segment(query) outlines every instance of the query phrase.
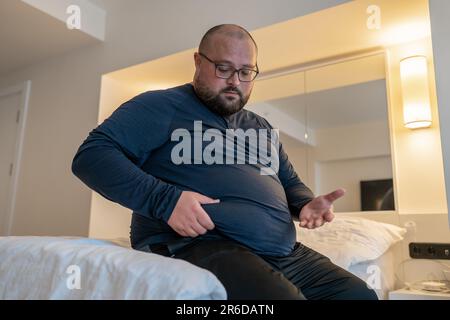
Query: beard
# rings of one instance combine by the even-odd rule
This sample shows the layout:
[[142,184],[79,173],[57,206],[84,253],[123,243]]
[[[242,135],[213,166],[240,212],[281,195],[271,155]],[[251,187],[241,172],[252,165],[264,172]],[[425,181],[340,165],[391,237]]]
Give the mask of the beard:
[[[208,88],[204,83],[197,79],[194,83],[195,92],[202,102],[212,111],[222,116],[229,116],[240,111],[244,107],[248,100],[250,96],[250,94],[244,97],[243,93],[236,87],[228,86],[221,90],[217,93]],[[236,93],[238,97],[228,97],[224,96],[224,92],[229,92]]]

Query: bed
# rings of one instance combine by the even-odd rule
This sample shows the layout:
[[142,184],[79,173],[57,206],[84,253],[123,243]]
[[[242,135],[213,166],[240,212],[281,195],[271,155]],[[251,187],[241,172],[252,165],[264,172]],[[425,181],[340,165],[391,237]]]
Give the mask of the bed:
[[297,228],[297,237],[298,241],[330,258],[332,262],[352,273],[363,280],[374,289],[379,299],[388,299],[388,292],[394,290],[397,283],[396,276],[396,267],[401,259],[401,242],[404,238],[407,230],[398,226],[358,217],[341,217],[337,216],[333,222],[313,230]]
[[56,237],[0,237],[0,299],[49,299],[130,300],[141,299],[164,300],[194,299],[203,300],[226,299],[226,292],[222,285],[212,273],[184,261],[138,251],[122,246],[115,241],[110,241],[86,238]]
[[[347,270],[373,286],[373,288],[380,300],[389,300],[389,292],[396,290],[397,281],[396,274],[395,251],[393,247],[376,259],[363,262],[350,266]],[[379,280],[378,282],[376,276],[372,282],[370,276],[377,275],[379,272]]]
[[[226,291],[218,279],[210,272],[184,261],[149,253],[132,250],[127,239],[114,239],[108,240],[77,237],[43,237],[24,236],[20,237],[0,237],[0,299],[144,299],[167,300],[183,299],[194,300],[226,300]],[[387,298],[387,292],[393,289],[394,283],[394,245],[401,241],[406,230],[396,226],[359,218],[336,218],[333,222],[314,230],[297,228],[297,239],[311,248],[329,257],[336,264],[348,270],[362,279],[376,286],[375,290],[380,299]]]

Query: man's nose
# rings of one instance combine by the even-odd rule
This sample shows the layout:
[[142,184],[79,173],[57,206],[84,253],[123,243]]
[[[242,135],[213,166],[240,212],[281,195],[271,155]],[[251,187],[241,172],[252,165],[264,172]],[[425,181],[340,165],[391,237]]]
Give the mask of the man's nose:
[[227,84],[235,86],[235,87],[240,84],[239,76],[238,75],[238,71],[235,71],[227,80]]

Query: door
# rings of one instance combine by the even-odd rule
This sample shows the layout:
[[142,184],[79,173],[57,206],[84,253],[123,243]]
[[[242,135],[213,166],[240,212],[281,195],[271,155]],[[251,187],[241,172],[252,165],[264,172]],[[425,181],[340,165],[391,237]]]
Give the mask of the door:
[[2,94],[0,89],[0,235],[6,235],[8,228],[11,203],[11,198],[13,195],[12,189],[13,185],[13,166],[15,158],[17,141],[19,130],[19,111],[21,108],[21,98],[22,92],[20,91],[7,94]]

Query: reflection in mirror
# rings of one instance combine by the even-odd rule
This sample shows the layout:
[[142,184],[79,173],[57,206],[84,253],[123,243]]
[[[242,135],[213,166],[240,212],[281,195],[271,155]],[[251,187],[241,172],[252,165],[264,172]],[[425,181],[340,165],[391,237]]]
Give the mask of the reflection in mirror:
[[[287,81],[294,79],[293,75],[265,79],[260,87],[272,88],[270,83],[278,85],[273,91],[276,98],[270,99],[270,93],[265,89],[263,94],[258,91],[258,84],[255,85],[256,98],[249,109],[263,116],[275,127],[280,128],[280,140],[290,160],[303,182],[311,188],[316,195],[326,194],[338,188],[347,189],[346,195],[334,203],[334,212],[395,210],[393,180],[384,62],[384,54],[379,54],[366,57],[354,59],[297,72],[297,79],[303,79],[297,83],[303,85],[295,92],[289,89],[284,96],[280,96],[278,86],[292,87],[292,83],[283,83],[283,78]],[[264,100],[258,99],[264,94]]]

